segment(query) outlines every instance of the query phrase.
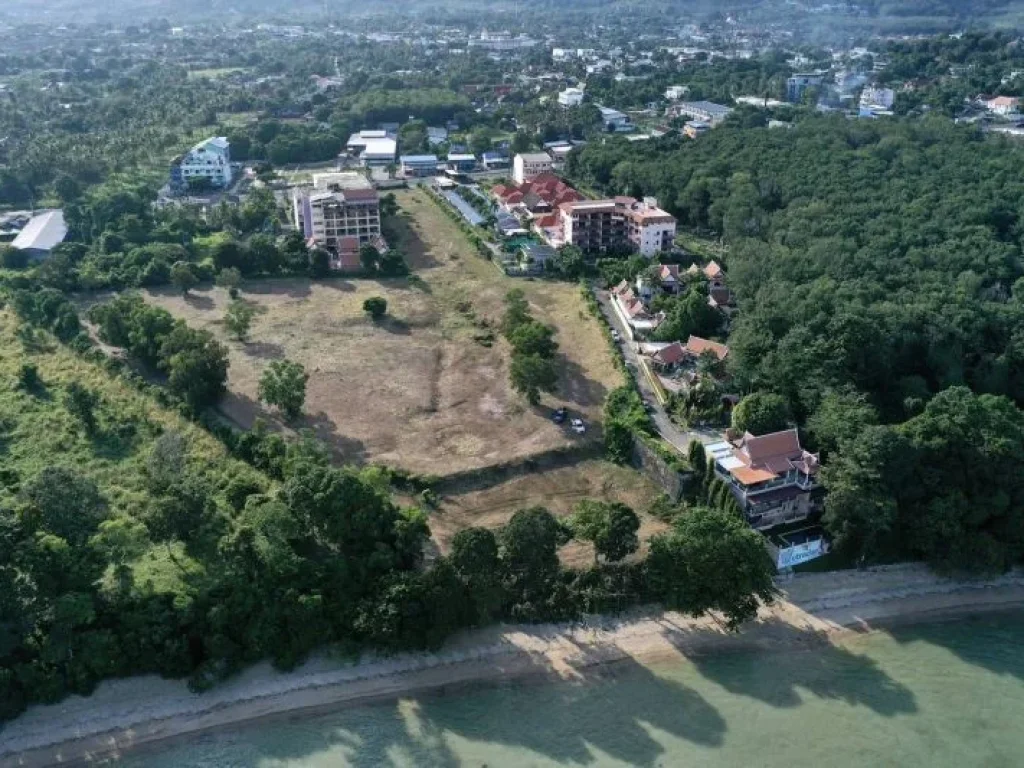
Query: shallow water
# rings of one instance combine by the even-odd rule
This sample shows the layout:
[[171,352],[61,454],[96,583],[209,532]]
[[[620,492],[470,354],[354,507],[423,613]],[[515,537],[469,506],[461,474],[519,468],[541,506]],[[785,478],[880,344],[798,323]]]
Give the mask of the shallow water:
[[910,627],[856,638],[837,646],[798,651],[740,652],[652,666],[627,664],[586,683],[521,683],[343,710],[330,714],[203,735],[165,751],[140,753],[119,763],[132,768],[180,768],[386,766],[745,766],[930,766],[1023,766],[1024,758],[1024,613]]

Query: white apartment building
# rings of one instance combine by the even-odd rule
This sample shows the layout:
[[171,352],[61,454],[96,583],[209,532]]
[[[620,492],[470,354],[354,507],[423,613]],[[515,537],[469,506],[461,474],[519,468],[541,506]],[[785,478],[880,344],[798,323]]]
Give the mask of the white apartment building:
[[861,93],[860,102],[861,106],[868,107],[881,107],[885,109],[892,109],[895,98],[895,93],[893,89],[885,88],[865,87]]
[[677,85],[667,88],[664,95],[667,100],[676,101],[686,97],[689,93],[689,87],[684,85]]
[[606,253],[621,250],[634,251],[649,258],[659,252],[671,250],[676,232],[676,219],[667,212],[659,208],[654,198],[645,198],[642,202],[630,197],[623,196],[611,199],[568,202],[559,205],[557,226],[543,231],[551,246],[575,245],[588,254]]
[[515,155],[513,163],[513,180],[520,185],[535,178],[542,173],[551,171],[553,166],[553,159],[547,153],[526,153]]
[[[336,256],[344,252],[349,255],[353,244],[359,245],[376,240],[381,234],[378,193],[362,175],[357,173],[330,173],[314,175],[312,189],[296,189],[293,193],[293,213],[296,225],[306,239],[326,249]],[[333,265],[338,268],[347,264]]]
[[232,180],[232,172],[230,158],[230,145],[226,137],[214,137],[199,143],[172,163],[170,178],[172,188],[180,189],[186,188],[197,179],[207,179],[211,187],[224,188],[230,185]]
[[571,88],[566,89],[558,94],[558,103],[564,107],[573,107],[580,106],[583,102],[585,93],[581,88]]

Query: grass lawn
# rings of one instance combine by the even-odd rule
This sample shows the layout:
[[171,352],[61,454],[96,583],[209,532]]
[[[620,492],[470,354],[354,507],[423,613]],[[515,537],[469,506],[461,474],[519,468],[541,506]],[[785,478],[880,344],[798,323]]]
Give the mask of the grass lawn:
[[678,232],[675,239],[676,244],[686,250],[699,256],[705,262],[712,260],[721,260],[726,252],[724,247],[719,241],[701,236],[688,232]]
[[[505,525],[517,510],[537,505],[543,506],[559,517],[570,515],[575,505],[584,498],[623,502],[635,510],[641,519],[640,538],[642,543],[653,534],[667,529],[668,525],[647,514],[646,511],[662,490],[635,470],[602,461],[584,461],[574,466],[526,474],[503,483],[483,489],[449,494],[443,497],[439,509],[431,515],[429,522],[433,540],[442,553],[448,553],[453,535],[466,527],[475,526],[497,529]],[[566,566],[587,567],[593,562],[593,551],[591,545],[573,541],[560,552]]]
[[[348,463],[383,463],[421,473],[441,475],[494,464],[600,437],[599,420],[606,392],[622,383],[596,321],[590,316],[575,284],[538,281],[516,281],[476,254],[464,235],[422,191],[398,191],[401,210],[397,221],[390,222],[391,237],[408,256],[416,279],[351,280],[335,279],[317,282],[301,279],[253,281],[243,286],[243,296],[259,310],[247,343],[229,339],[221,323],[230,298],[221,289],[207,288],[185,298],[169,289],[150,292],[147,299],[184,318],[191,326],[210,329],[230,347],[229,394],[221,406],[225,414],[240,426],[249,427],[260,417],[285,428],[257,399],[259,377],[272,359],[288,358],[302,363],[310,375],[305,416],[294,426],[309,428],[335,449],[337,460]],[[541,407],[532,408],[508,386],[509,350],[494,331],[501,316],[503,295],[513,287],[523,287],[537,317],[558,329],[560,381],[558,395],[545,397]],[[550,421],[550,409],[563,405],[592,425],[583,438]],[[361,309],[366,298],[378,295],[388,300],[388,317],[375,323]],[[496,336],[489,347],[478,341],[489,334]]]

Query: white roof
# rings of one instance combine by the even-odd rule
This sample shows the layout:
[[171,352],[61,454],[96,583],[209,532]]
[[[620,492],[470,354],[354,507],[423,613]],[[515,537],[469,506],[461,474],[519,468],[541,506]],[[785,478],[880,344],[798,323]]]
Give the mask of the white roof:
[[521,157],[524,162],[539,163],[552,161],[549,155],[545,153],[522,153],[516,156]]
[[11,244],[14,249],[29,250],[50,251],[64,240],[67,235],[68,230],[61,210],[52,210],[37,215],[28,223]]
[[372,138],[366,140],[365,147],[362,155],[387,156],[394,156],[397,149],[397,144],[395,140],[388,138]]

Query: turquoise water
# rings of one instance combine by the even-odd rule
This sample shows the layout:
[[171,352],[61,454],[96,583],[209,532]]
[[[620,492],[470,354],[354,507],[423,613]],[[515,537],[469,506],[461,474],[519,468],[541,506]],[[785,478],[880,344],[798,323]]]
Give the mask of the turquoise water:
[[830,768],[849,766],[1023,766],[1024,758],[1024,615],[1004,615],[901,629],[857,638],[841,645],[809,650],[728,654],[650,667],[630,663],[587,683],[517,684],[343,710],[332,714],[202,736],[163,752],[141,753],[120,763],[135,768],[350,766],[627,766],[826,766]]

